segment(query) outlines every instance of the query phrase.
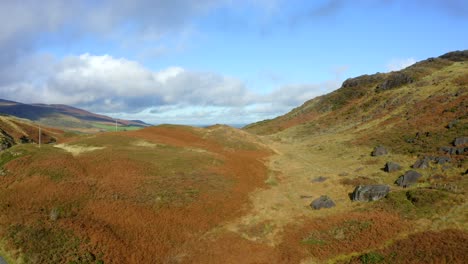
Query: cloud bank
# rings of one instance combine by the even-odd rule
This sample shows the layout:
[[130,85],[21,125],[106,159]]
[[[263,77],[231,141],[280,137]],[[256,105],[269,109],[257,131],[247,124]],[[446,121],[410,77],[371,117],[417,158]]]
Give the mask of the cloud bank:
[[28,103],[36,103],[69,104],[100,113],[146,113],[146,118],[161,118],[163,114],[169,118],[187,121],[191,118],[199,118],[207,120],[222,120],[226,119],[241,120],[250,115],[253,119],[270,117],[285,112],[311,98],[323,93],[337,88],[340,83],[338,79],[320,84],[302,84],[282,86],[267,94],[258,94],[249,89],[243,81],[236,78],[210,72],[193,71],[179,67],[169,67],[155,72],[134,61],[105,55],[99,56],[88,54],[77,56],[69,56],[59,60],[51,55],[31,56],[10,68],[0,71],[0,76],[9,76],[0,82],[0,98],[15,100]]

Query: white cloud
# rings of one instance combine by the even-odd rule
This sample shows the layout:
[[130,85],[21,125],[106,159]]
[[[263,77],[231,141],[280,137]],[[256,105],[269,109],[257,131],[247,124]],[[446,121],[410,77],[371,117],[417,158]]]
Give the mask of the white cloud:
[[263,94],[255,93],[247,87],[244,81],[231,77],[211,72],[190,71],[181,67],[170,67],[157,71],[149,69],[135,61],[105,55],[99,56],[87,54],[76,56],[69,56],[60,60],[50,55],[31,56],[20,61],[8,69],[0,69],[0,76],[10,76],[0,82],[0,98],[29,103],[44,103],[67,104],[84,108],[92,111],[109,114],[132,115],[131,119],[141,119],[161,123],[163,119],[167,122],[192,123],[237,123],[245,121],[249,122],[272,117],[282,114],[310,99],[339,87],[340,83],[338,76],[334,79],[318,84],[293,84],[281,86],[270,92]]
[[[153,71],[134,61],[114,58],[108,55],[98,56],[84,54],[79,56],[69,56],[60,61],[44,56],[28,59],[29,62],[37,61],[34,63],[22,63],[18,64],[10,70],[1,72],[6,76],[15,77],[0,85],[0,98],[9,98],[26,102],[39,102],[69,104],[84,107],[94,111],[107,112],[136,112],[149,107],[165,105],[236,106],[248,104],[254,97],[240,80],[210,72],[201,72],[189,71],[179,67],[171,67],[158,71]],[[38,62],[47,57],[47,68],[42,68],[43,63]]]
[[392,59],[387,65],[387,70],[390,71],[397,71],[405,68],[412,65],[417,62],[414,58],[410,57],[412,58],[400,59]]

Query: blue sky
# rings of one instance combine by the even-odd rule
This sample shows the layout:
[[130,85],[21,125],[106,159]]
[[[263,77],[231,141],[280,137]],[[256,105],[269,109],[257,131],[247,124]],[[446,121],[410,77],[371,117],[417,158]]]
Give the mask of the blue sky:
[[4,51],[0,58],[0,98],[29,103],[63,103],[119,118],[140,119],[152,123],[210,124],[215,123],[248,123],[280,115],[314,97],[337,89],[346,78],[367,74],[401,69],[417,61],[468,47],[468,2],[461,0],[429,0],[425,1],[381,0],[332,0],[310,1],[262,0],[205,0],[193,1],[187,0],[165,1],[160,0],[68,1],[51,0],[22,2],[5,0],[0,2],[0,48]]

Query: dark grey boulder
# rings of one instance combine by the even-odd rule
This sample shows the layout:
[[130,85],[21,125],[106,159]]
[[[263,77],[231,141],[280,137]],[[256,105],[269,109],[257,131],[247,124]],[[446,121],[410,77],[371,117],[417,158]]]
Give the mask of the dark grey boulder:
[[373,156],[380,156],[388,154],[388,152],[386,148],[382,146],[379,146],[375,148],[374,149],[371,154]]
[[468,144],[468,137],[458,137],[460,138],[456,138],[453,143],[455,145],[453,146],[458,146]]
[[4,258],[0,256],[0,264],[8,264]]
[[360,185],[356,187],[351,196],[352,201],[373,201],[378,200],[384,197],[389,193],[390,189],[391,188],[387,185]]
[[407,187],[417,182],[418,180],[422,175],[415,171],[412,170],[408,171],[403,175],[398,178],[395,183],[400,186],[403,187]]
[[417,160],[412,166],[412,168],[416,168],[423,169],[429,168],[429,164],[431,160],[429,157],[424,157],[424,158]]
[[330,197],[326,196],[320,196],[320,197],[314,200],[310,205],[313,209],[317,210],[323,208],[331,208],[336,206],[334,202]]
[[401,169],[401,166],[399,164],[392,162],[388,162],[385,164],[384,171],[388,172],[392,172],[397,171]]

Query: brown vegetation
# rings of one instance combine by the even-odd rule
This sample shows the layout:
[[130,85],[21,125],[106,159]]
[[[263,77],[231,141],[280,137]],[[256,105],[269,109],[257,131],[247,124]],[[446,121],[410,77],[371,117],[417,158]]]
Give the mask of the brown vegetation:
[[303,258],[312,257],[318,259],[323,260],[343,254],[348,254],[354,252],[359,252],[365,249],[379,246],[387,240],[407,230],[408,226],[406,222],[400,219],[397,215],[379,211],[374,212],[356,213],[349,213],[306,221],[306,222],[299,227],[293,227],[287,232],[283,241],[279,247],[281,263],[299,263]]
[[[121,134],[104,134],[68,143],[73,144],[92,144],[106,148],[74,156],[57,148],[45,147],[40,150],[24,147],[24,155],[6,164],[9,175],[0,179],[0,186],[6,190],[0,196],[0,207],[4,208],[0,222],[1,227],[18,226],[30,232],[21,232],[21,239],[28,239],[33,243],[40,243],[34,235],[46,225],[56,232],[63,232],[77,238],[86,250],[73,255],[65,254],[59,262],[74,261],[88,251],[108,263],[162,263],[181,258],[193,250],[202,235],[222,222],[239,215],[247,209],[248,193],[261,186],[266,178],[266,169],[261,160],[270,152],[260,147],[256,150],[233,150],[199,135],[207,132],[184,127],[159,127]],[[39,253],[33,251],[42,248],[35,246],[24,247],[14,242],[18,235],[9,234],[8,228],[2,228],[0,232],[10,238],[8,245],[12,249],[19,247],[30,260]],[[131,144],[134,138],[160,144],[158,148],[147,150],[143,147],[136,147]],[[53,259],[38,259],[38,263],[47,263]],[[50,215],[53,210],[57,215],[54,220]],[[71,248],[58,251],[77,251]],[[206,152],[197,152],[192,149],[201,149]]]

